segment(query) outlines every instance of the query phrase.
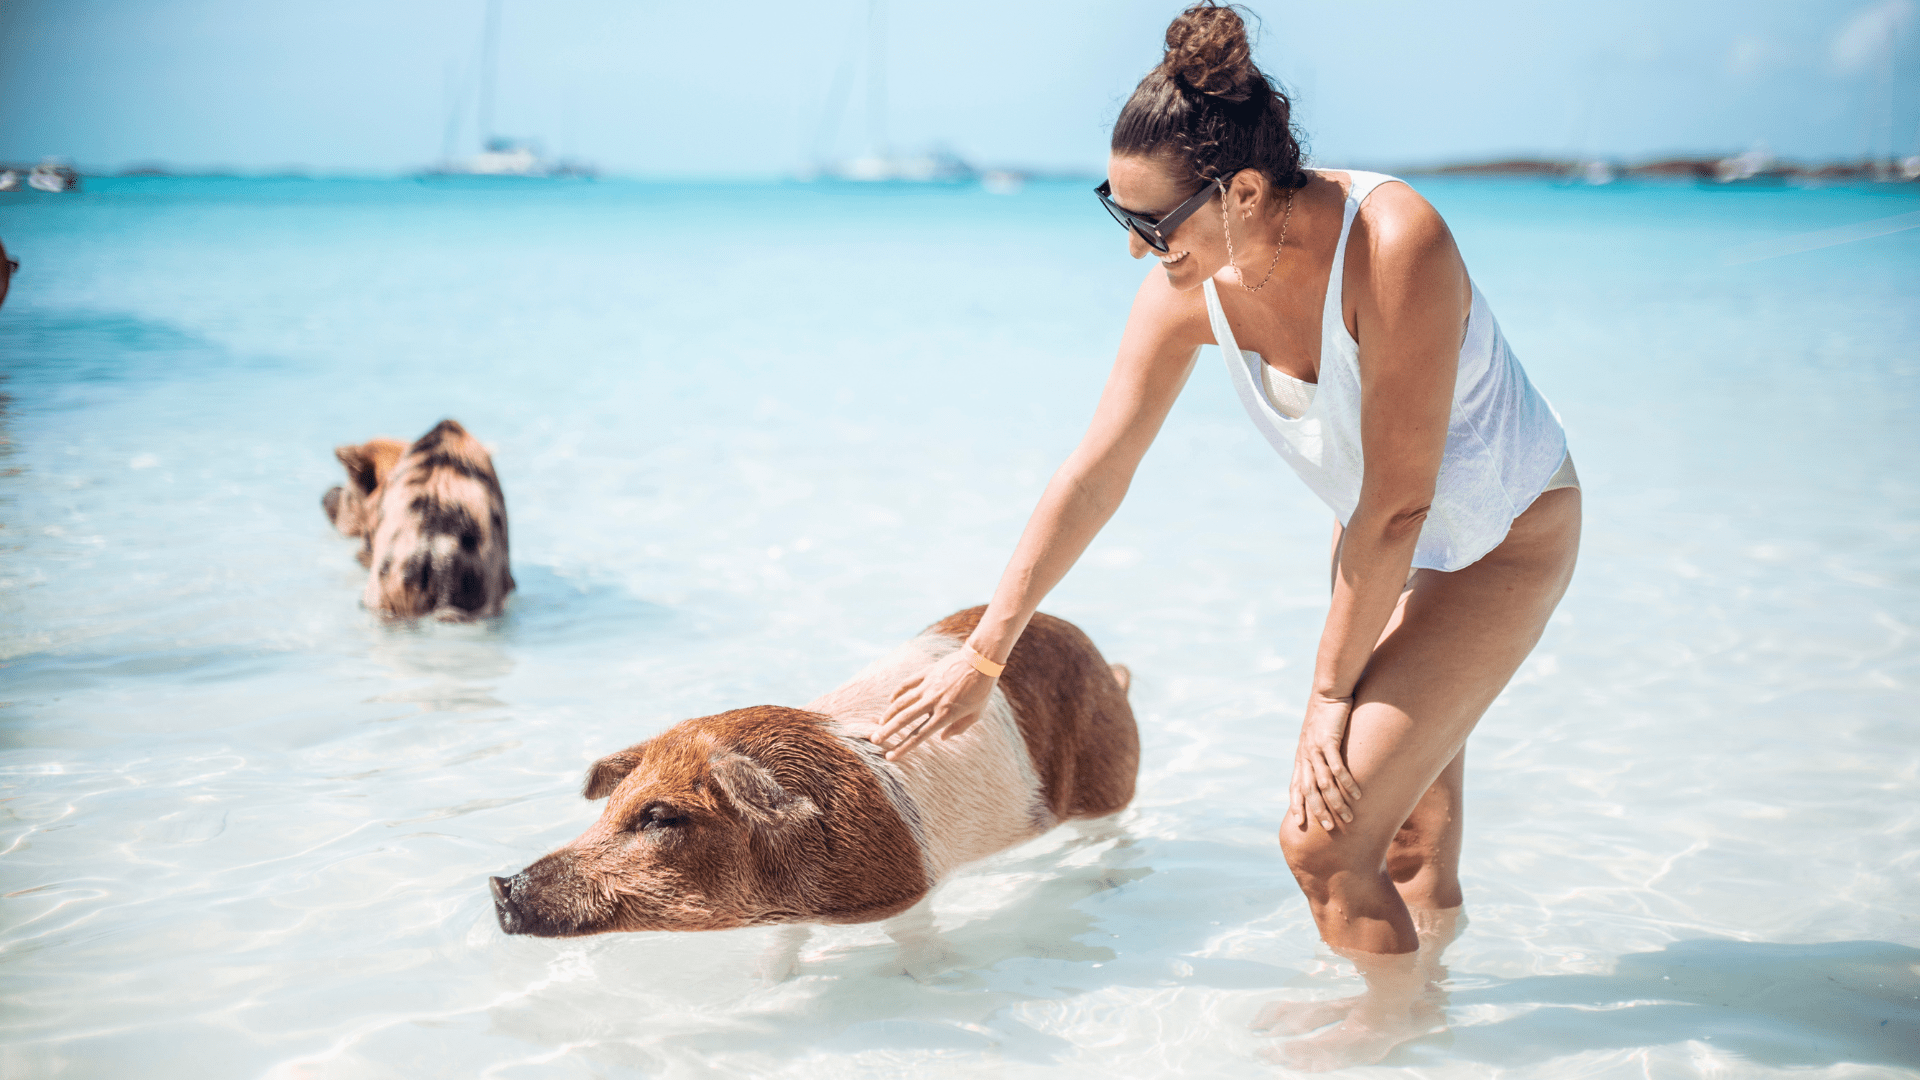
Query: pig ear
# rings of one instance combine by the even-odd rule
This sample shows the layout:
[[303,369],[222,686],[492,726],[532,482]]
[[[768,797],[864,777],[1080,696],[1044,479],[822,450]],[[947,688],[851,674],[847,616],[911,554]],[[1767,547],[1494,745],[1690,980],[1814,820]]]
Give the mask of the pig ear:
[[642,756],[637,747],[609,755],[595,762],[589,769],[582,791],[583,797],[589,800],[596,800],[607,797],[637,766]]
[[736,753],[724,752],[710,758],[711,777],[741,814],[761,827],[781,827],[818,814],[817,809],[811,800],[784,788],[770,770],[754,760]]
[[336,447],[335,455],[347,471],[350,483],[363,496],[371,494],[378,483],[374,456],[365,444]]

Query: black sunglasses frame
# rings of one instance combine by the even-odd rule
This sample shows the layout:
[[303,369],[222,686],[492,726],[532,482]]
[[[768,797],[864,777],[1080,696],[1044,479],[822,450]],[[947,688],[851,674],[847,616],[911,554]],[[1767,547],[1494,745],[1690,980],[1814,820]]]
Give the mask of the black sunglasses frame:
[[1130,229],[1155,251],[1164,254],[1170,252],[1169,239],[1178,226],[1199,209],[1215,194],[1225,191],[1224,180],[1210,181],[1191,197],[1162,217],[1155,219],[1129,211],[1112,201],[1110,180],[1104,180],[1095,190],[1095,194],[1112,217],[1124,228]]

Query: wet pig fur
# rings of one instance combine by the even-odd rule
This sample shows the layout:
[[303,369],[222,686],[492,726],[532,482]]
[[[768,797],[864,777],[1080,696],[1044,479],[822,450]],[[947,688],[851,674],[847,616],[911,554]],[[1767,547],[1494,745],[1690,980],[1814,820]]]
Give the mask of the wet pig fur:
[[347,483],[330,489],[322,498],[323,508],[339,533],[364,540],[358,559],[370,571],[363,597],[364,606],[385,615],[404,618],[428,616],[456,622],[498,615],[515,586],[509,567],[507,522],[504,497],[487,450],[455,420],[443,421],[411,445],[384,438],[337,448],[335,454],[347,471]]
[[763,705],[684,721],[651,739],[592,764],[582,794],[608,802],[597,822],[578,838],[511,876],[490,879],[498,920],[506,933],[559,937],[620,931],[709,930],[782,923],[861,923],[905,912],[957,867],[1023,842],[1066,820],[1109,815],[1125,807],[1133,795],[1138,758],[1138,731],[1126,696],[1127,670],[1107,664],[1085,634],[1063,620],[1039,613],[1014,649],[982,719],[956,738],[931,740],[891,763],[866,738],[884,714],[887,696],[902,678],[948,658],[972,632],[984,608],[952,615],[805,709]]

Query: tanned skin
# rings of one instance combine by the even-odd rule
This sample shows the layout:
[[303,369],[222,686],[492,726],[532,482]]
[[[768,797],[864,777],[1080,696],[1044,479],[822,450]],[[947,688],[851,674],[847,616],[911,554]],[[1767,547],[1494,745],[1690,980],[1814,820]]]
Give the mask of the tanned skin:
[[[1364,476],[1356,510],[1335,542],[1332,593],[1289,783],[1289,813],[1279,841],[1327,942],[1357,954],[1391,957],[1415,953],[1418,941],[1410,909],[1450,909],[1462,904],[1458,874],[1465,739],[1536,642],[1570,579],[1578,549],[1582,499],[1577,487],[1545,492],[1516,520],[1503,544],[1458,572],[1409,571],[1417,537],[1430,507],[1443,454],[1458,356],[1471,308],[1471,282],[1440,214],[1407,185],[1389,182],[1370,195],[1355,220],[1343,272],[1341,321],[1359,345]],[[1289,376],[1317,383],[1322,308],[1351,178],[1339,171],[1315,171],[1294,194],[1290,230],[1269,284],[1249,293],[1227,258],[1228,229],[1243,270],[1256,279],[1278,245],[1288,196],[1256,169],[1234,172],[1224,192],[1180,225],[1162,257],[1129,231],[1131,254],[1160,259],[1137,293],[1115,363],[1086,436],[1049,483],[969,644],[989,660],[1006,662],[1033,613],[1120,505],[1138,465],[1191,372],[1198,346],[1215,343],[1200,284],[1212,277],[1239,344]],[[964,729],[978,718],[994,681],[960,656],[899,688],[876,741],[897,757],[930,738]],[[1183,169],[1155,157],[1115,155],[1108,166],[1114,202],[1142,214],[1161,216],[1196,193]],[[1410,998],[1398,991],[1377,996],[1351,1038],[1404,1039]]]

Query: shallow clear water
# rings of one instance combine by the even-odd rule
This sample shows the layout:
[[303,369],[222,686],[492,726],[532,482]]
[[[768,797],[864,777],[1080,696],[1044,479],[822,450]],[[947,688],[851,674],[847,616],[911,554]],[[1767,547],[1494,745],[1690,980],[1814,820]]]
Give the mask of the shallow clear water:
[[[597,812],[575,794],[586,763],[686,717],[758,702],[803,703],[944,613],[983,600],[1044,482],[1088,417],[1141,269],[1082,186],[1034,186],[1011,198],[962,189],[137,180],[0,203],[0,234],[25,265],[0,319],[6,444],[0,447],[0,808],[0,1073],[9,1076],[218,1076],[1269,1075],[1247,1021],[1264,1001],[1352,993],[1353,974],[1321,946],[1272,839],[1324,599],[1328,516],[1243,420],[1210,349],[1117,519],[1048,605],[1133,669],[1145,750],[1136,804],[1111,822],[1067,828],[961,874],[933,900],[946,960],[911,977],[877,927],[816,931],[797,977],[769,987],[754,977],[773,930],[528,941],[498,932],[484,883],[576,835]],[[1724,256],[1753,244],[1920,209],[1920,190],[1901,188],[1748,191],[1427,181],[1516,350],[1567,421],[1587,495],[1581,570],[1543,642],[1470,742],[1465,880],[1471,927],[1452,950],[1451,1033],[1405,1045],[1386,1062],[1422,1076],[1911,1076],[1920,1065],[1920,766],[1913,718],[1920,675],[1920,230],[1743,264]],[[521,590],[493,625],[385,627],[356,605],[363,573],[319,511],[336,443],[417,434],[451,414],[497,448]]]

